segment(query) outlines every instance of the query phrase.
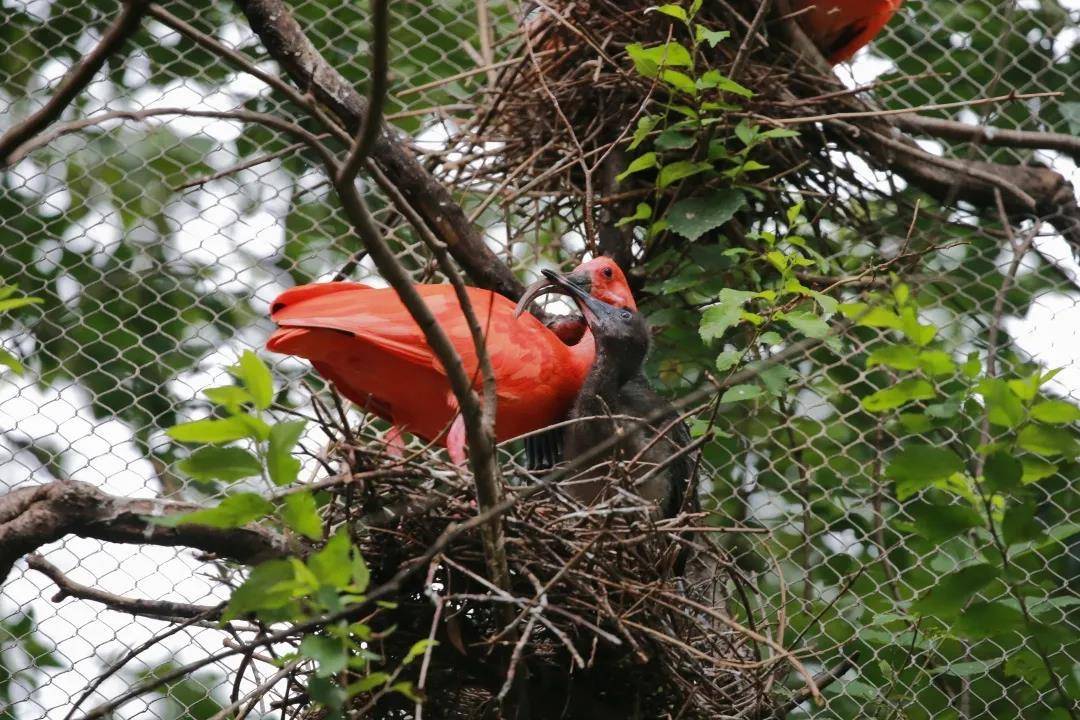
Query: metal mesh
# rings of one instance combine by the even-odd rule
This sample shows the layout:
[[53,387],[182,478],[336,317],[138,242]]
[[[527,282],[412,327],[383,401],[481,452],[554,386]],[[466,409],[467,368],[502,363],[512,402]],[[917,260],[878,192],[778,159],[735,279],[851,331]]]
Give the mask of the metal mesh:
[[[89,132],[66,135],[3,173],[0,191],[0,280],[46,301],[0,332],[3,345],[35,359],[28,375],[0,374],[0,491],[69,476],[124,496],[202,497],[175,468],[176,456],[160,429],[205,411],[198,391],[227,379],[224,369],[246,348],[260,349],[270,329],[267,306],[276,293],[296,283],[330,279],[357,246],[320,173],[270,135],[235,122],[161,116],[142,122],[113,121]],[[827,709],[805,706],[797,712],[814,717],[1048,717],[1044,698],[1051,690],[1016,673],[1006,685],[987,672],[995,652],[1029,660],[1034,647],[972,648],[965,661],[937,651],[947,639],[914,635],[901,640],[922,651],[919,672],[903,674],[905,657],[875,614],[895,588],[923,588],[955,568],[921,564],[917,555],[894,568],[880,559],[898,540],[880,533],[881,523],[907,511],[864,487],[821,495],[819,473],[858,476],[890,450],[872,445],[873,427],[860,409],[834,405],[826,393],[868,383],[866,368],[839,358],[798,381],[803,390],[793,396],[801,417],[765,430],[748,421],[726,429],[731,436],[706,454],[707,482],[724,512],[735,512],[728,491],[737,490],[745,522],[769,528],[769,540],[757,548],[776,562],[753,568],[780,614],[782,599],[794,614],[823,616],[804,641],[821,649],[858,635],[873,649],[830,693]],[[1064,99],[1028,102],[1058,127],[1064,106],[1080,125],[1080,4],[1019,2],[937,3],[911,0],[876,45],[839,73],[858,84],[880,76],[879,99],[888,107],[926,106],[961,98],[1024,92],[1061,92]],[[0,648],[10,677],[0,717],[59,718],[104,667],[167,626],[163,623],[109,611],[79,599],[51,603],[52,582],[20,564],[0,592]],[[454,116],[489,79],[477,33],[478,3],[461,0],[394,3],[392,120],[416,139],[417,149],[437,148]],[[156,22],[148,22],[125,63],[107,66],[64,118],[151,108],[275,108],[262,88]],[[0,130],[44,103],[64,70],[92,46],[117,6],[101,0],[5,0],[0,31]],[[124,595],[207,604],[225,599],[225,590],[189,552],[70,539],[48,545],[41,552],[75,581]],[[1052,385],[1059,395],[1080,402],[1080,366],[1075,362],[1077,295],[1072,289],[1041,294],[1007,322],[1008,340],[1033,362],[1063,369]],[[313,42],[351,82],[364,83],[368,32],[365,8],[298,1],[292,5]],[[933,261],[956,281],[935,318],[959,348],[980,329],[963,312],[966,294],[995,290],[987,280],[1009,264],[1008,254],[976,257],[959,251]],[[123,717],[208,717],[207,700],[226,697],[232,665],[192,676],[161,697],[125,705]],[[220,631],[195,627],[176,634],[97,688],[89,706],[126,688],[140,674],[221,648]],[[224,4],[194,4],[184,17],[271,67],[243,19]],[[978,108],[938,114],[1022,129],[1039,129],[1040,113]],[[383,208],[378,212],[416,276],[430,275],[428,258]],[[496,38],[511,34],[518,8],[494,2],[482,10]],[[1010,151],[1012,162],[1046,162],[1077,183],[1074,163],[1060,154]],[[1051,508],[1068,522],[1079,522],[1074,477],[1058,476],[1062,500]],[[1074,278],[1077,268],[1062,240],[1051,235],[1036,248]],[[882,602],[858,607],[838,591],[848,583],[875,584]],[[971,76],[964,54],[991,47],[997,76]],[[270,152],[280,157],[193,187],[180,187]],[[1041,608],[1043,622],[1077,628],[1075,610]],[[523,275],[536,269],[524,241],[505,254]],[[757,452],[764,432],[787,434],[784,455]],[[977,26],[955,22],[956,5],[978,5],[984,21]],[[864,672],[892,678],[889,694],[859,679]],[[1076,590],[1076,554],[1057,582]],[[275,359],[279,370],[297,376],[307,366],[292,359]],[[837,521],[848,511],[863,516],[863,525]],[[493,227],[490,242],[504,243],[505,228]],[[975,154],[998,157],[1003,151],[976,147]],[[354,277],[371,278],[366,260]]]

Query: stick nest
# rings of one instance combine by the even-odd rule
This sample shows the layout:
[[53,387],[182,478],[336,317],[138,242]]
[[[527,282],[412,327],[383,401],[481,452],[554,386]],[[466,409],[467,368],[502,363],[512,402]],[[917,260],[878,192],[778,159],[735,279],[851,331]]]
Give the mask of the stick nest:
[[[348,521],[371,567],[373,587],[409,566],[417,570],[391,600],[393,605],[367,620],[378,638],[371,645],[392,669],[418,640],[435,639],[429,658],[415,660],[427,718],[497,718],[508,706],[527,705],[532,718],[711,718],[739,715],[750,718],[769,706],[767,689],[799,664],[770,640],[752,584],[727,560],[701,512],[659,521],[648,505],[624,488],[611,500],[586,509],[553,486],[537,490],[524,470],[510,480],[508,491],[519,499],[503,516],[512,588],[500,590],[488,581],[480,527],[463,532],[432,558],[429,550],[448,529],[476,517],[475,490],[467,472],[444,465],[428,454],[393,468],[371,464],[377,440],[370,445],[341,447],[339,462],[348,462],[356,479],[336,489],[329,522]],[[388,695],[363,714],[372,717],[401,717],[415,708],[405,697]],[[612,467],[612,483],[619,486],[620,469]],[[675,570],[686,563],[683,577]]]

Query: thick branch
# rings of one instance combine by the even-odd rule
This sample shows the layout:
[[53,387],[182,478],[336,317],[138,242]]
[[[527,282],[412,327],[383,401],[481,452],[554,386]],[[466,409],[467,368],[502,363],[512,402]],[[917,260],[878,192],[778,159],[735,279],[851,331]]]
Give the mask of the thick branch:
[[987,146],[1051,150],[1065,153],[1075,160],[1080,162],[1080,137],[1059,133],[1023,131],[971,124],[950,120],[919,115],[906,115],[895,118],[894,123],[906,132],[928,135],[933,137],[961,142],[969,142]]
[[[383,127],[372,148],[371,157],[384,173],[391,179],[428,225],[446,244],[453,257],[466,271],[474,283],[516,299],[524,289],[511,271],[485,243],[481,233],[474,227],[443,185],[420,165],[387,128]],[[236,0],[269,52],[302,90],[309,91],[330,108],[352,133],[357,133],[368,110],[368,103],[318,52],[282,0]]]
[[139,27],[148,5],[147,0],[126,0],[122,11],[92,51],[66,73],[52,96],[45,105],[22,122],[17,124],[0,138],[0,168],[8,166],[9,156],[13,150],[32,138],[57,119],[74,99],[92,80],[105,63]]
[[88,483],[64,480],[18,489],[0,497],[0,580],[5,579],[18,559],[46,544],[70,535],[119,543],[193,548],[249,565],[285,555],[286,545],[284,538],[273,531],[255,526],[227,529],[191,524],[167,527],[152,522],[153,517],[188,512],[200,508],[195,504],[148,499],[136,499],[113,496]]
[[114,610],[130,613],[135,615],[160,618],[195,618],[213,620],[221,614],[221,607],[195,605],[184,603],[125,597],[74,582],[39,554],[33,553],[27,557],[28,566],[46,575],[57,585],[58,591],[52,598],[53,602],[59,602],[68,597],[73,597],[101,603]]

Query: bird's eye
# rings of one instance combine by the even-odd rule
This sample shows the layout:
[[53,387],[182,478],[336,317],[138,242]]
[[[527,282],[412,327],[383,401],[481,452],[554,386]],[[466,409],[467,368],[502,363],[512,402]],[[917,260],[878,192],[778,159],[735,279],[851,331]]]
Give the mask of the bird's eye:
[[628,321],[632,319],[632,313],[626,310],[623,310],[621,314],[621,318],[626,321]]
[[603,276],[609,279],[613,278],[613,270],[609,267],[605,267],[602,271]]

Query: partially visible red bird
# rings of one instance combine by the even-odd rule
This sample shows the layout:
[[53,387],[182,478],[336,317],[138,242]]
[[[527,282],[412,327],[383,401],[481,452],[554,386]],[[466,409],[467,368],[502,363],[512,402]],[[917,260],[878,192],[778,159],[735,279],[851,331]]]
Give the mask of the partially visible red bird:
[[799,20],[807,34],[831,63],[835,65],[853,57],[857,51],[869,43],[886,25],[902,4],[903,0],[794,0],[793,10],[800,11]]
[[[465,462],[465,431],[446,372],[393,288],[373,288],[359,283],[337,282],[298,286],[280,294],[271,307],[271,318],[280,326],[266,343],[271,351],[304,357],[350,401],[394,424],[390,443],[398,448],[403,430],[446,446],[454,462]],[[469,287],[468,294],[487,339],[487,348],[496,380],[496,438],[501,441],[564,420],[596,355],[593,340],[580,320],[561,321],[551,330],[530,314],[516,319],[514,302],[489,290]],[[455,347],[478,390],[483,385],[473,341],[453,288],[449,285],[417,285],[417,289]],[[581,264],[568,278],[609,304],[637,309],[622,270],[609,258],[600,258]]]

